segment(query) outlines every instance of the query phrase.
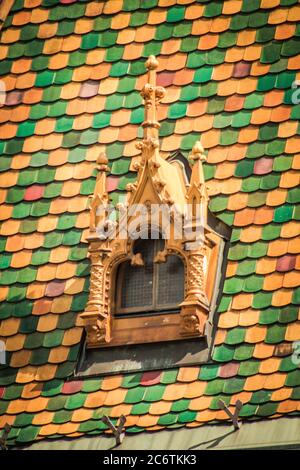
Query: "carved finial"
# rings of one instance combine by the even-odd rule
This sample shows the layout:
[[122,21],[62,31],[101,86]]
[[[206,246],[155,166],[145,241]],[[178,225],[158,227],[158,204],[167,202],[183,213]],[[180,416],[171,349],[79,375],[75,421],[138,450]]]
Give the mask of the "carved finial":
[[206,189],[203,168],[202,163],[206,161],[206,156],[205,156],[203,147],[200,141],[197,141],[194,145],[191,153],[190,158],[194,163],[192,169],[192,173],[190,183],[191,187],[192,185],[201,186],[202,190]]
[[108,160],[105,153],[101,152],[98,157],[96,162],[97,166],[98,173],[95,186],[94,194],[91,199],[90,206],[90,231],[95,232],[96,228],[99,223],[104,217],[104,215],[101,216],[97,213],[99,206],[105,206],[108,202],[108,197],[106,185],[106,174],[109,170],[108,164]]
[[147,69],[149,70],[153,70],[157,69],[158,65],[158,61],[154,55],[150,55],[145,64]]
[[104,152],[101,152],[98,157],[97,160],[97,168],[99,171],[103,171],[105,172],[109,171],[108,165],[108,160]]
[[203,147],[200,141],[196,141],[196,142],[193,147],[192,150],[190,158],[195,161],[199,159],[203,162],[204,161],[206,161],[206,156],[205,156]]
[[144,100],[145,108],[145,120],[142,125],[144,129],[144,139],[158,139],[158,130],[160,126],[157,119],[157,107],[159,103],[165,95],[165,88],[156,85],[156,71],[158,66],[158,62],[154,55],[150,55],[145,64],[148,71],[148,83],[145,84],[141,92],[141,95]]

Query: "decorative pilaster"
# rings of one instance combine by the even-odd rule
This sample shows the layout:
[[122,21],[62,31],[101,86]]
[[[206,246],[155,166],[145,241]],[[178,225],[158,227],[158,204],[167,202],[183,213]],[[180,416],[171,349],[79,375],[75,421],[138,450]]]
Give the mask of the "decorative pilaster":
[[96,346],[102,343],[108,343],[111,339],[111,318],[105,311],[104,298],[105,300],[104,283],[104,268],[103,259],[107,256],[107,252],[100,251],[99,242],[92,242],[92,246],[90,250],[91,269],[90,276],[90,292],[88,302],[84,312],[81,317],[85,325],[87,336],[87,341],[90,347]]
[[190,209],[188,222],[190,231],[190,238],[187,243],[188,249],[187,274],[187,290],[185,299],[181,306],[181,323],[180,334],[184,336],[189,335],[203,335],[208,314],[209,308],[208,301],[205,292],[205,281],[204,260],[207,250],[205,243],[205,228],[207,220],[207,210],[208,198],[203,171],[202,164],[206,159],[203,148],[199,140],[193,147],[190,158],[193,162],[192,174],[189,187],[186,198]]
[[89,347],[93,347],[101,345],[101,343],[108,343],[111,339],[111,320],[110,315],[106,312],[104,298],[105,298],[104,285],[104,266],[103,262],[111,250],[99,235],[96,229],[106,224],[107,208],[109,201],[106,185],[106,173],[109,169],[107,164],[108,162],[106,155],[102,152],[97,159],[97,168],[99,172],[97,176],[94,194],[91,199],[90,208],[90,233],[87,239],[89,243],[89,255],[91,263],[90,276],[90,290],[88,302],[84,311],[80,316],[83,321],[87,336],[87,342]]

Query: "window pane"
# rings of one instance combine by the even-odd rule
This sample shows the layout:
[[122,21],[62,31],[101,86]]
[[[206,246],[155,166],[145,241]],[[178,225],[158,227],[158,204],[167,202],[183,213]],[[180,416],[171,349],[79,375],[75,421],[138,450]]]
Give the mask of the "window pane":
[[139,267],[130,265],[130,262],[126,263],[122,288],[121,299],[121,308],[153,307],[153,271],[154,241],[148,240],[140,240],[136,242],[134,249],[134,253],[141,253],[144,264],[144,266]]
[[159,306],[176,305],[180,304],[184,299],[184,266],[182,261],[179,257],[174,255],[169,255],[165,263],[158,264],[158,286],[157,303]]

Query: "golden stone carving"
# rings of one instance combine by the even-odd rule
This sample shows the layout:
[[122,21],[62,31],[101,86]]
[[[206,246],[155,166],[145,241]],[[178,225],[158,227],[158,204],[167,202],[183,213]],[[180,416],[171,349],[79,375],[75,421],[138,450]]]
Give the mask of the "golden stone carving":
[[[156,341],[179,339],[189,337],[204,337],[210,306],[211,285],[214,281],[216,273],[216,262],[220,237],[207,226],[207,216],[208,196],[204,178],[202,165],[205,160],[204,150],[200,142],[196,142],[191,153],[192,171],[190,180],[187,186],[182,168],[163,159],[159,151],[159,124],[157,118],[157,107],[165,94],[165,89],[156,85],[156,74],[158,62],[154,56],[150,56],[146,63],[148,71],[148,80],[141,92],[145,106],[145,120],[142,125],[144,129],[143,139],[136,146],[142,152],[134,167],[137,172],[137,181],[127,185],[126,200],[117,205],[120,216],[117,222],[112,222],[108,216],[109,199],[106,184],[106,174],[109,170],[106,156],[102,153],[97,160],[98,175],[90,206],[90,231],[88,239],[91,264],[90,287],[89,298],[85,310],[80,316],[85,327],[88,347],[93,347],[153,341],[151,333],[148,340],[143,333],[143,326],[156,325],[161,321],[161,327],[153,326],[153,334]],[[144,263],[140,253],[133,254],[134,240],[128,235],[124,238],[121,234],[121,225],[124,217],[128,217],[128,222],[135,222],[135,215],[125,214],[125,209],[129,209],[137,203],[145,206],[148,219],[153,217],[151,210],[153,204],[167,204],[176,208],[170,222],[170,236],[165,241],[165,248],[157,254],[154,261],[158,263],[164,263],[168,255],[175,254],[182,259],[185,269],[185,293],[184,300],[178,307],[178,314],[173,314],[171,323],[160,314],[160,320],[153,319],[152,323],[143,317],[134,317],[136,329],[128,327],[125,321],[115,316],[115,292],[118,287],[115,283],[117,270],[120,264],[128,261],[137,268]],[[192,217],[186,220],[189,235],[183,234],[181,239],[175,238],[175,217],[185,220],[185,208],[188,204],[192,209]],[[162,221],[158,221],[158,230],[163,233]],[[115,236],[110,238],[108,229],[115,230]],[[196,208],[200,208],[201,217],[197,217]]]

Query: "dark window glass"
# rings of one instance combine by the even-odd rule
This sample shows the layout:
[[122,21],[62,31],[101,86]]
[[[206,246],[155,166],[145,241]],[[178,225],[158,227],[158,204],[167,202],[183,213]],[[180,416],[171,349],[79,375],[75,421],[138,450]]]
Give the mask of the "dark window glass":
[[129,260],[121,265],[118,270],[116,290],[117,299],[116,303],[117,307],[117,313],[136,313],[141,312],[178,309],[178,305],[184,300],[184,266],[182,261],[178,256],[172,255],[167,256],[165,263],[155,263],[155,257],[159,251],[163,251],[165,243],[161,238],[157,240],[139,240],[135,243],[133,253],[141,255],[144,265],[142,266],[132,266]]

